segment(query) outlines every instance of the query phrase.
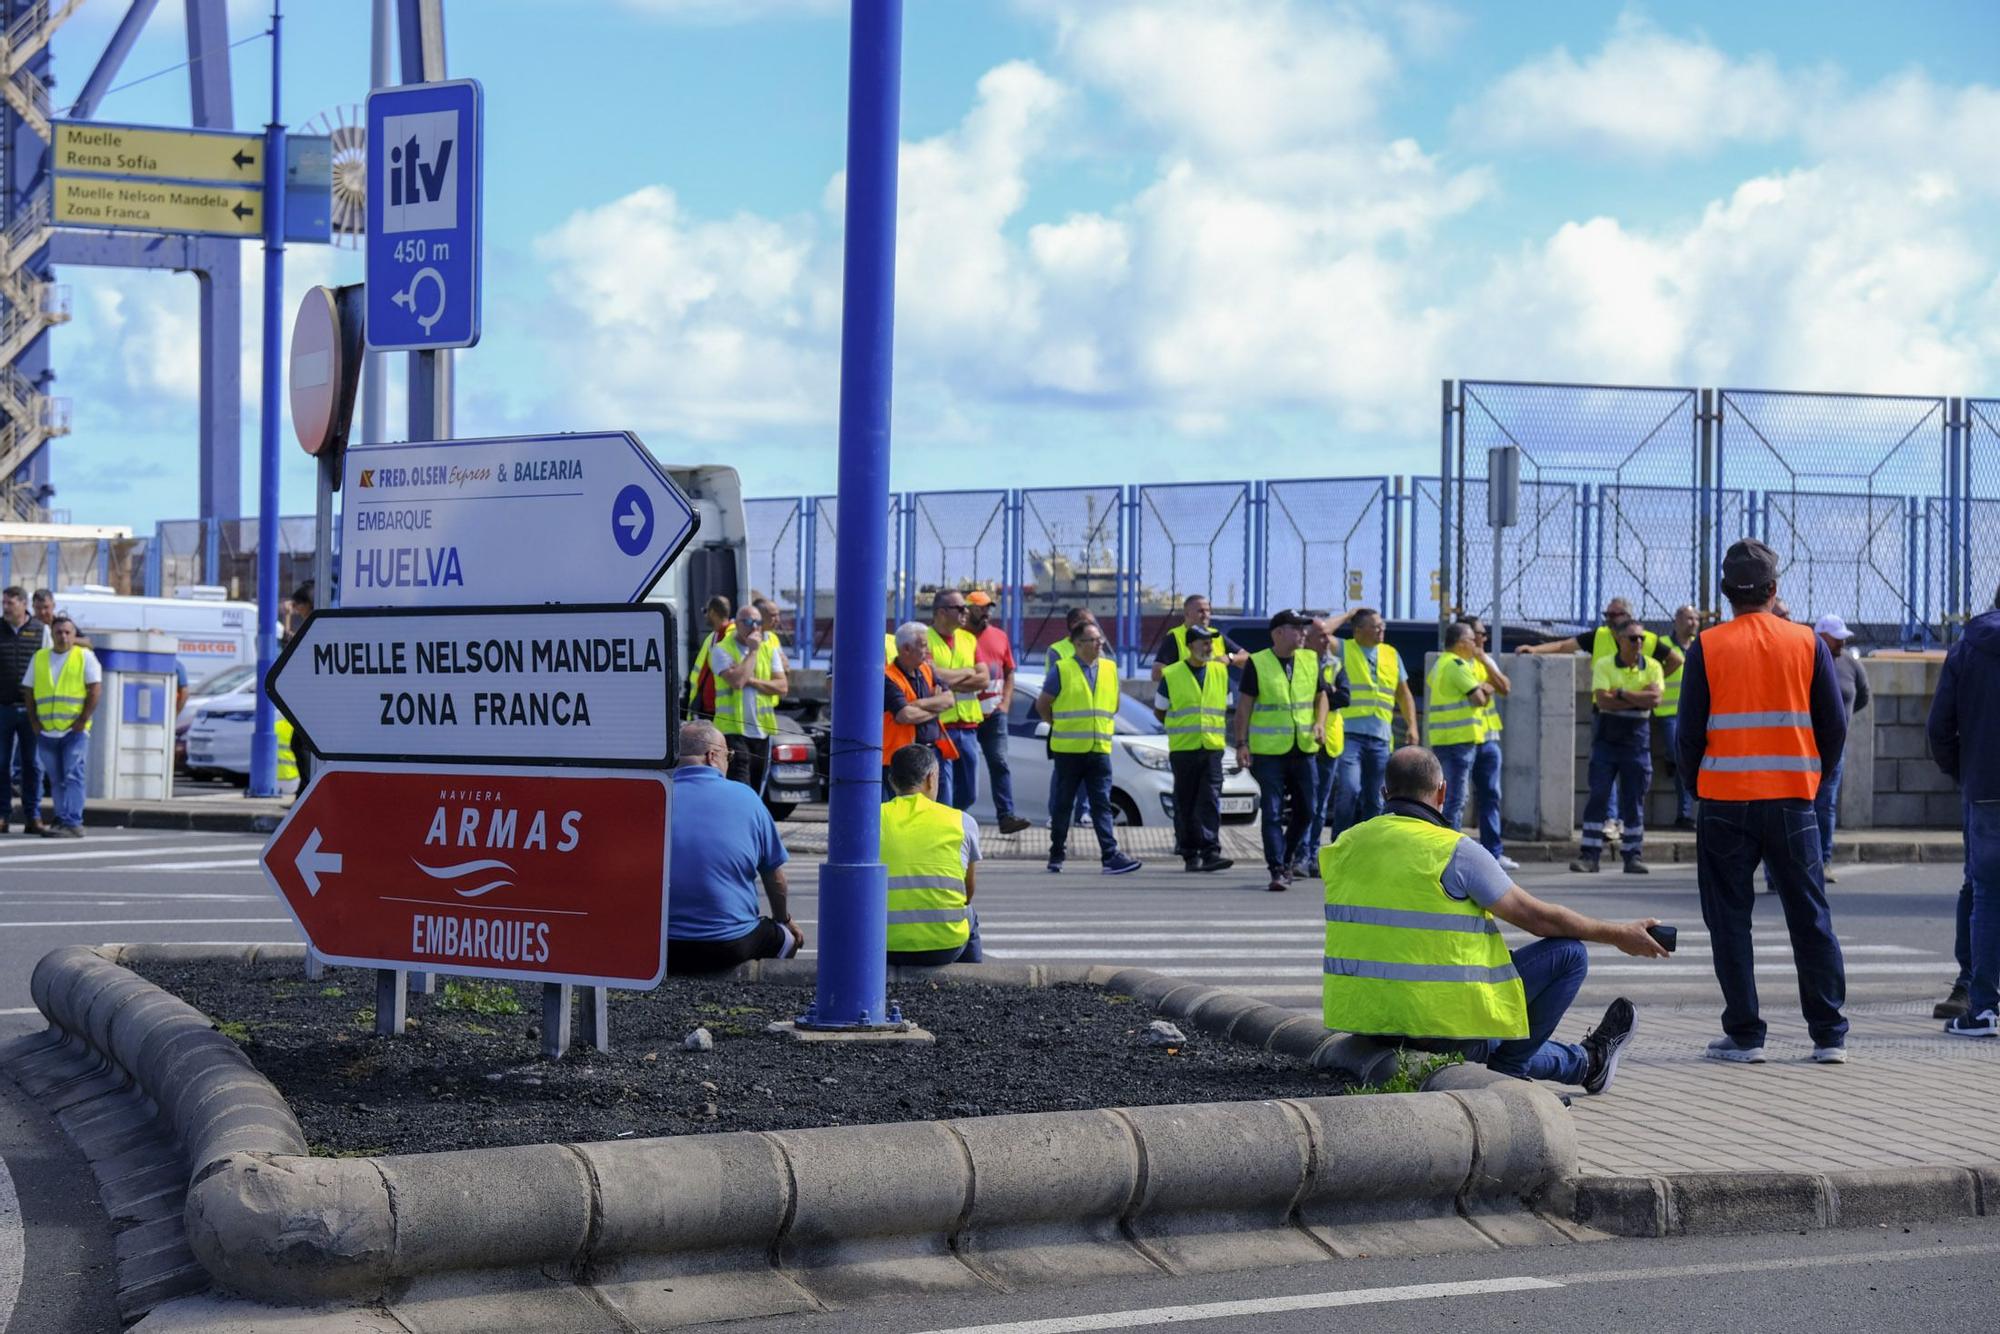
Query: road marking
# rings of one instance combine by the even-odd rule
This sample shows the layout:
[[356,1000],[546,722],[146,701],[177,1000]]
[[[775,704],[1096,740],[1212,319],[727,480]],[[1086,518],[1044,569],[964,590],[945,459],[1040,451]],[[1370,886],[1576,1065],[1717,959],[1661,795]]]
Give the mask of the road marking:
[[1589,1283],[1622,1283],[1845,1266],[1858,1262],[1896,1263],[1998,1254],[2000,1245],[1981,1244],[1880,1251],[1859,1250],[1809,1256],[1651,1268],[1576,1272],[1540,1278],[1526,1276],[1327,1292],[1160,1307],[931,1330],[924,1334],[1075,1334],[1225,1318],[1438,1298],[1477,1296],[1552,1289]]
[[292,922],[290,917],[245,917],[241,918],[103,919],[90,919],[63,921],[0,921],[0,930],[13,928],[84,927],[136,925],[253,924],[275,924]]
[[1437,1298],[1550,1289],[1565,1286],[1555,1281],[1529,1277],[1508,1277],[1489,1279],[1326,1292],[1130,1310],[1092,1315],[1070,1316],[927,1331],[926,1334],[1072,1334],[1140,1326]]
[[26,1014],[37,1014],[41,1013],[38,1007],[30,1006],[28,1007],[20,1007],[0,1009],[0,1016],[8,1016]]
[[[45,840],[25,841],[30,837],[24,835],[22,841],[12,841],[0,845],[0,860],[12,855],[19,855],[30,849],[45,848],[50,845]],[[152,836],[133,833],[131,834],[96,834],[89,836],[93,842],[120,842],[143,841]]]
[[[159,855],[159,849],[121,849],[41,853],[7,858],[8,864],[41,863]],[[225,852],[239,853],[245,850],[245,843],[239,842],[203,845],[174,849],[173,851],[186,854]],[[142,867],[119,867],[108,870],[147,869]]]
[[212,869],[254,867],[260,865],[260,858],[252,857],[215,860],[200,860],[188,862],[153,863],[122,865],[115,868],[102,868],[122,872],[144,872],[148,873],[181,872]]
[[24,1273],[25,1255],[25,1233],[18,1196],[11,1175],[4,1161],[0,1159],[0,1329],[8,1329],[16,1305]]

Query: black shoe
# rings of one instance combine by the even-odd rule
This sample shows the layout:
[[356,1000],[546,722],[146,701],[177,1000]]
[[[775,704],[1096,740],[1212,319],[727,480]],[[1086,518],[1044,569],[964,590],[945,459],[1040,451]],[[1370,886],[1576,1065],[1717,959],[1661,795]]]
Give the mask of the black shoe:
[[1286,892],[1289,888],[1289,879],[1282,869],[1271,869],[1269,875],[1269,882],[1266,889],[1271,892]]
[[1967,1015],[1969,1008],[1969,999],[1967,987],[1954,984],[1947,998],[1936,1005],[1933,1010],[1933,1017],[1937,1019],[1954,1019]]
[[1631,1000],[1620,997],[1612,1001],[1599,1025],[1586,1034],[1581,1044],[1588,1055],[1588,1064],[1582,1086],[1587,1094],[1598,1095],[1607,1091],[1615,1077],[1622,1052],[1636,1031],[1636,1011]]
[[1190,873],[1199,871],[1203,869],[1198,858],[1194,857],[1188,857],[1184,859],[1184,871]]
[[1568,868],[1571,872],[1584,873],[1597,873],[1601,871],[1600,857],[1596,856],[1581,855],[1568,864]]
[[1650,867],[1645,864],[1638,853],[1634,853],[1624,856],[1624,873],[1629,874],[1650,874]]
[[1015,815],[1009,815],[1000,819],[998,823],[999,832],[1008,835],[1019,833],[1031,827],[1031,822],[1025,818]]
[[1201,859],[1195,868],[1202,872],[1216,872],[1230,869],[1233,865],[1233,859],[1221,855],[1217,853],[1208,853]]

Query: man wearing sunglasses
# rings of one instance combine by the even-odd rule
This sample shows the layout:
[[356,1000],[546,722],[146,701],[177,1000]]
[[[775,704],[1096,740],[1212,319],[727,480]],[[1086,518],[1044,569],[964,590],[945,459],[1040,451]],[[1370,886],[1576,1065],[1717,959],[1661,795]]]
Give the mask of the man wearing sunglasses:
[[1604,827],[1616,785],[1622,824],[1620,844],[1627,874],[1646,874],[1649,870],[1641,858],[1644,827],[1644,802],[1651,783],[1650,718],[1664,691],[1662,664],[1645,653],[1646,630],[1629,619],[1618,630],[1614,657],[1593,660],[1592,689],[1595,712],[1589,770],[1590,793],[1584,810],[1579,857],[1570,863],[1571,872],[1599,872],[1604,842]]

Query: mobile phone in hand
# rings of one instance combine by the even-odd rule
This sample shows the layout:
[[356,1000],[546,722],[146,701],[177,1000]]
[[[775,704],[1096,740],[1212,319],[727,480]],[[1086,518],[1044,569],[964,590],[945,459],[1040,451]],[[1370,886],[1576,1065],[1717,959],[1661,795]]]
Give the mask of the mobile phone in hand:
[[1647,932],[1661,948],[1670,954],[1675,951],[1677,940],[1677,928],[1671,925],[1656,925],[1646,928]]

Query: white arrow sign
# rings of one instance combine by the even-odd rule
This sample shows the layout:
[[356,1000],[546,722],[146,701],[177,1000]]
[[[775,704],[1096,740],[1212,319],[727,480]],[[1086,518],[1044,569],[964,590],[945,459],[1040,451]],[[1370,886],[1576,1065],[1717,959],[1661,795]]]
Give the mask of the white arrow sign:
[[342,854],[320,852],[322,838],[320,830],[316,826],[310,832],[295,861],[295,866],[301,876],[310,895],[316,897],[321,885],[320,874],[339,874],[342,868]]
[[632,602],[642,599],[700,526],[696,510],[636,437],[627,432],[352,446],[344,455],[340,598],[344,607],[452,606]]
[[663,766],[672,764],[668,616],[662,604],[318,611],[291,639],[271,671],[267,687],[274,704],[295,724],[300,742],[325,759],[439,760],[465,762]]

